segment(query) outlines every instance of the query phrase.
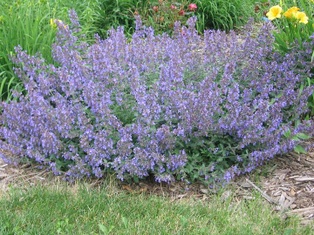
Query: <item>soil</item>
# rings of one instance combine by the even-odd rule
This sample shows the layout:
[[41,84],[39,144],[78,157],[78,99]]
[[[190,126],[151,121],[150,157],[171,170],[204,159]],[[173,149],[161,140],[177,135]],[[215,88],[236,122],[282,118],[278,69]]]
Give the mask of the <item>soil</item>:
[[[279,212],[285,218],[292,215],[297,215],[301,216],[303,224],[314,223],[314,149],[306,154],[297,154],[293,153],[283,156],[279,156],[270,161],[265,165],[256,170],[253,174],[247,175],[243,175],[231,183],[232,190],[226,189],[222,195],[222,199],[226,199],[232,195],[236,200],[249,200],[253,199],[256,192],[260,194],[265,198],[265,202],[269,203],[273,206],[274,210]],[[134,184],[118,183],[118,189],[132,193],[144,193],[171,197],[173,201],[189,197],[193,197],[202,200],[207,200],[213,192],[199,184],[188,185],[183,183],[167,184],[159,184],[149,180]],[[28,164],[15,166],[6,164],[0,158],[0,198],[12,185],[19,186],[42,184],[50,184],[57,180],[61,179],[54,176],[46,170],[39,170]],[[93,186],[102,184],[102,180],[94,180],[89,183]]]

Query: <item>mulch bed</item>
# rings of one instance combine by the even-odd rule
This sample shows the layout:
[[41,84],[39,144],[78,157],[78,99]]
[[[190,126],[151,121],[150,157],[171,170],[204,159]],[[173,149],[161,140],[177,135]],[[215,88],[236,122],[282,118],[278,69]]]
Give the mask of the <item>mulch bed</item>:
[[287,215],[298,214],[303,217],[303,223],[314,222],[314,151],[311,152],[299,155],[292,153],[286,156],[277,158],[273,161],[276,167],[270,175],[262,180],[261,184],[265,194],[269,195],[274,201],[276,210],[283,211],[287,211]]

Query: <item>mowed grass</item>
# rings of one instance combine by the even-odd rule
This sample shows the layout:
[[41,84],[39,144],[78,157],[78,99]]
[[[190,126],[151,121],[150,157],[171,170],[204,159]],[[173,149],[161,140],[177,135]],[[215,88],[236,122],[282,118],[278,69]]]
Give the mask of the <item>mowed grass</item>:
[[58,183],[53,186],[41,186],[13,187],[6,194],[2,194],[0,201],[0,234],[68,234],[174,234],[205,234],[218,235],[275,234],[282,234],[286,235],[297,234],[314,234],[310,227],[303,227],[297,218],[282,219],[258,194],[254,200],[233,201],[232,196],[227,201],[223,201],[220,195],[211,196],[205,201],[191,197],[186,199],[176,200],[155,195],[139,194],[134,194],[116,190],[105,186],[95,189],[79,184],[74,187]]

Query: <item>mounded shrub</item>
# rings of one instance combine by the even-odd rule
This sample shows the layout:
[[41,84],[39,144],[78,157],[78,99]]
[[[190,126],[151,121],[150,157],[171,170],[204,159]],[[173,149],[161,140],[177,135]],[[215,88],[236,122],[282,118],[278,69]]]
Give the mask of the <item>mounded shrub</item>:
[[122,27],[111,31],[108,39],[102,40],[96,36],[96,42],[91,45],[82,42],[75,36],[80,28],[76,14],[71,11],[72,25],[57,22],[59,30],[52,53],[57,66],[48,64],[39,56],[30,56],[18,46],[13,61],[16,65],[16,74],[24,82],[25,93],[14,93],[14,100],[1,103],[0,136],[1,157],[9,162],[18,161],[11,155],[34,160],[41,165],[50,167],[55,174],[63,174],[70,179],[88,176],[103,177],[106,172],[114,172],[120,180],[154,176],[156,181],[170,182],[176,179],[187,180],[202,180],[208,183],[230,180],[239,174],[249,172],[274,156],[292,151],[308,135],[313,135],[313,121],[302,121],[302,115],[307,112],[307,100],[314,87],[301,88],[311,66],[300,57],[312,56],[296,51],[284,56],[273,52],[272,26],[266,23],[256,38],[250,36],[251,27],[247,27],[247,36],[239,37],[233,32],[205,31],[202,38],[195,29],[196,18],[189,18],[187,27],[176,24],[172,38],[166,34],[155,36],[153,29],[142,26],[140,18],[136,19],[136,31],[130,41],[125,37]]

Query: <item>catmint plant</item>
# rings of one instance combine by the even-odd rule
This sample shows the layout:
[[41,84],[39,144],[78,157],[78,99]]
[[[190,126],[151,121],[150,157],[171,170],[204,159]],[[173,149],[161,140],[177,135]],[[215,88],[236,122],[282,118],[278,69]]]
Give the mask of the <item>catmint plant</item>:
[[243,173],[249,172],[278,154],[285,154],[302,142],[294,136],[302,134],[313,135],[313,121],[302,121],[302,115],[307,112],[306,102],[314,87],[299,88],[308,74],[310,66],[307,62],[300,63],[301,55],[296,52],[282,56],[273,52],[272,43],[271,24],[265,24],[256,38],[250,36],[251,30],[248,25],[246,36],[237,36],[235,32],[205,31],[201,38],[195,28],[196,18],[190,18],[185,27],[176,22],[172,37],[167,34],[155,35],[152,28],[143,26],[139,17],[136,18],[136,30],[131,39],[127,40],[121,27],[109,31],[108,38],[103,40],[96,36],[94,44],[89,45],[78,39],[79,25],[76,15],[73,11],[69,14],[73,24],[66,26],[57,21],[58,31],[52,53],[55,61],[54,65],[46,63],[40,56],[30,56],[20,47],[16,47],[16,56],[12,59],[16,66],[16,74],[23,82],[26,92],[14,93],[14,100],[1,103],[0,139],[0,156],[8,162],[13,162],[25,157],[51,169],[56,174],[62,174],[69,179],[85,177],[103,177],[106,172],[114,172],[120,180],[145,178],[152,175],[159,182],[171,182],[175,180],[202,180],[206,182],[226,182]]

